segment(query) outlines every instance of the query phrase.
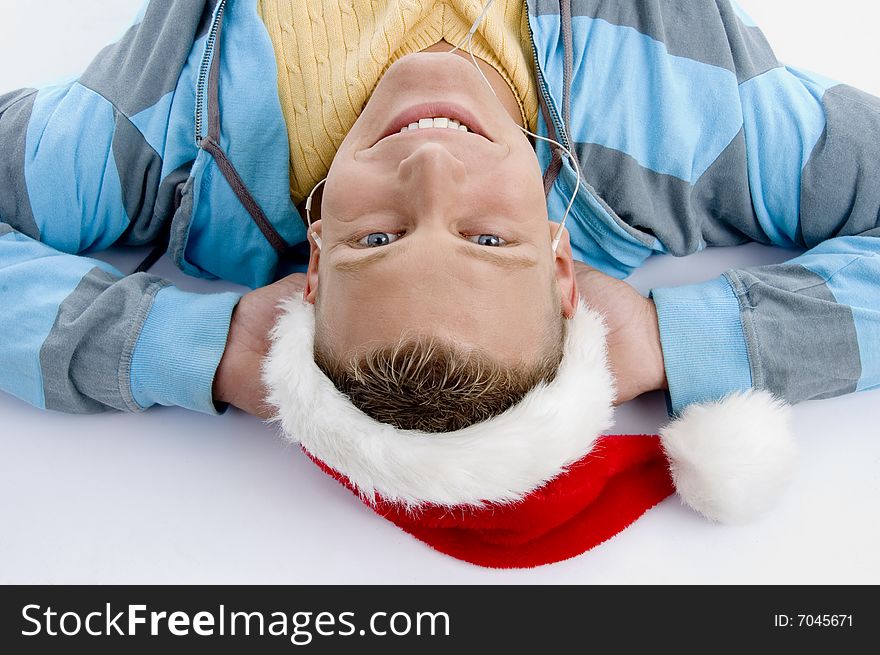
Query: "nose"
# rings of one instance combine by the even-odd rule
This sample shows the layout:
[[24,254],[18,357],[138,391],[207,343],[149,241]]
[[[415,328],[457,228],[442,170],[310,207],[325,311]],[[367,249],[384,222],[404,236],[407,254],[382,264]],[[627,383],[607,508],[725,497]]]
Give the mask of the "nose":
[[458,202],[456,190],[460,188],[467,176],[465,164],[440,143],[428,141],[422,144],[400,162],[398,169],[398,178],[415,210],[420,214],[441,212],[450,205]]

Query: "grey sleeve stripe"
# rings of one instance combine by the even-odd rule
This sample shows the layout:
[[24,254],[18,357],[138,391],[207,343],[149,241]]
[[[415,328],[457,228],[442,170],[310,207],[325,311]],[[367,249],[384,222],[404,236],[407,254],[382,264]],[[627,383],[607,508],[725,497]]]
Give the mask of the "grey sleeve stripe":
[[757,27],[744,25],[729,2],[725,0],[721,0],[716,3],[727,35],[727,46],[730,50],[738,83],[742,83],[780,66],[780,64],[762,31]]
[[[601,202],[613,219],[617,219],[622,228],[644,245],[651,247],[655,241],[655,236],[651,227],[654,223],[646,220],[641,207],[650,194],[650,186],[655,183],[667,190],[681,181],[666,175],[658,174],[643,167],[632,157],[617,150],[590,143],[574,143],[573,151],[581,166],[582,176],[595,191],[597,200]],[[660,202],[674,203],[675,199],[665,194]]]
[[738,297],[754,387],[770,390],[792,404],[813,399],[827,398],[855,392],[862,370],[857,336],[851,307],[838,303],[822,277],[797,264],[782,264],[725,272]]
[[154,225],[153,220],[162,167],[162,159],[148,143],[140,131],[122,114],[116,111],[116,122],[112,145],[114,159],[119,175],[123,201],[129,224],[126,235],[134,233],[138,235],[153,236],[158,233],[161,226],[161,219]]
[[706,246],[730,246],[752,241],[770,243],[755,215],[749,191],[743,134],[741,130],[694,186],[682,179],[650,170],[625,153],[596,144],[576,143],[575,149],[587,180],[631,229],[640,230],[650,244],[655,236],[674,256],[683,256],[697,251]]
[[[164,227],[171,227],[167,224],[172,220],[182,201],[182,193],[194,162],[190,161],[166,175],[155,194],[155,205],[151,213],[145,211],[137,214],[137,219],[131,222],[125,233],[121,236],[118,242],[128,245],[142,245],[154,242]],[[138,188],[137,181],[132,185],[128,186],[129,190]]]
[[187,241],[187,233],[190,227],[194,208],[194,191],[193,178],[189,177],[180,189],[179,205],[170,226],[168,254],[177,267],[182,268]]
[[556,15],[560,14],[560,9],[559,0],[527,0],[528,11],[533,15]]
[[653,171],[642,166],[631,156],[615,149],[592,143],[576,143],[573,149],[580,163],[583,176],[631,232],[637,232],[638,239],[647,245],[652,245],[656,236],[674,255],[681,255],[696,251],[700,239],[699,224],[690,204],[691,185],[679,178]]
[[732,246],[752,241],[768,244],[772,241],[761,226],[754,209],[748,176],[746,144],[742,128],[731,142],[694,185],[692,199],[693,205],[702,218],[701,229],[705,246]]
[[713,2],[706,0],[679,0],[673,3],[656,0],[621,0],[614,2],[603,0],[534,0],[529,4],[532,15],[559,15],[562,3],[570,4],[572,16],[584,16],[603,20],[614,25],[630,27],[664,44],[671,55],[685,57],[735,72],[740,83],[780,65],[760,29],[743,24],[727,1]]
[[25,158],[27,130],[37,91],[28,89],[0,95],[0,153],[0,220],[9,224],[19,231],[36,240],[40,239],[40,232],[33,215],[25,177]]
[[157,292],[169,283],[155,276],[140,274],[120,278],[96,267],[84,276],[75,289],[61,304],[54,325],[39,351],[46,409],[69,413],[95,413],[110,410],[139,411],[130,391],[130,366],[131,352]]
[[5,223],[0,222],[0,237],[1,237],[5,235],[14,231],[12,227]]
[[162,97],[175,89],[195,39],[206,23],[205,14],[209,17],[215,2],[208,0],[151,0],[142,22],[131,27],[120,41],[102,50],[78,81],[82,84],[102,95],[127,116],[131,117],[152,106]]
[[838,85],[827,90],[822,101],[826,116],[826,126],[802,172],[800,201],[801,205],[799,232],[800,241],[809,248],[831,237],[862,234],[880,225],[880,99],[846,85]]

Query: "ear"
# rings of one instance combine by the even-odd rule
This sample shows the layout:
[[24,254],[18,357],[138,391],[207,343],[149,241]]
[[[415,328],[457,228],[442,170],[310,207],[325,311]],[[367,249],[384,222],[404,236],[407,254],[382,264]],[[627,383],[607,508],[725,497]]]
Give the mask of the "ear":
[[309,263],[306,275],[306,283],[303,292],[304,301],[314,304],[316,299],[319,279],[319,263],[321,251],[315,240],[315,233],[320,239],[321,233],[321,221],[319,220],[312,223],[311,228],[307,233],[310,249],[310,256]]
[[[563,228],[561,237],[556,251],[554,264],[557,283],[560,289],[563,313],[566,318],[572,318],[576,310],[579,298],[572,251],[568,231]],[[548,222],[551,240],[556,236],[560,224],[552,221]]]

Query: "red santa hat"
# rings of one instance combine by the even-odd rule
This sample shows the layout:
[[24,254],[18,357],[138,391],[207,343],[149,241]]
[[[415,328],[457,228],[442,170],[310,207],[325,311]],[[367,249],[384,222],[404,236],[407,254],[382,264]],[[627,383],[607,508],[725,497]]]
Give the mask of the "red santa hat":
[[607,435],[613,424],[614,381],[608,367],[603,317],[582,303],[570,322],[562,361],[555,381],[535,387],[516,405],[491,419],[454,432],[435,434],[401,429],[375,420],[358,410],[317,367],[313,359],[314,306],[294,297],[283,304],[283,312],[271,334],[272,345],[262,367],[276,422],[288,440],[298,444],[321,468],[351,490],[374,511],[437,550],[475,564],[497,568],[533,567],[577,556],[620,532],[653,506],[674,492],[688,505],[715,522],[741,522],[760,512],[776,498],[794,458],[788,407],[765,391],[738,392],[716,402],[692,405],[655,435]]

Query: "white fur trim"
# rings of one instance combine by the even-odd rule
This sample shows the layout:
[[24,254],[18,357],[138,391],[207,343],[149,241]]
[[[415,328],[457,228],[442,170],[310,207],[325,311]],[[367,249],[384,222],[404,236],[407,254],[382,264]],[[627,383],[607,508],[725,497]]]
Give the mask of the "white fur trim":
[[765,510],[776,498],[787,480],[793,463],[795,448],[790,426],[790,408],[767,391],[749,391],[732,394],[718,401],[687,406],[679,419],[674,420],[660,431],[662,443],[668,457],[674,483],[682,500],[697,511],[713,520],[725,523],[742,522]]
[[283,312],[271,334],[273,343],[263,365],[263,379],[269,390],[268,401],[276,410],[275,418],[287,437],[333,469],[345,475],[367,501],[375,496],[410,506],[426,503],[448,506],[514,502],[554,478],[590,451],[599,434],[613,424],[614,381],[606,362],[605,327],[601,316],[582,303],[570,323],[563,359],[554,382],[531,389],[522,401],[499,416],[454,432],[438,434],[401,430],[370,418],[354,406],[317,367],[313,359],[314,307],[296,297],[283,302]]

